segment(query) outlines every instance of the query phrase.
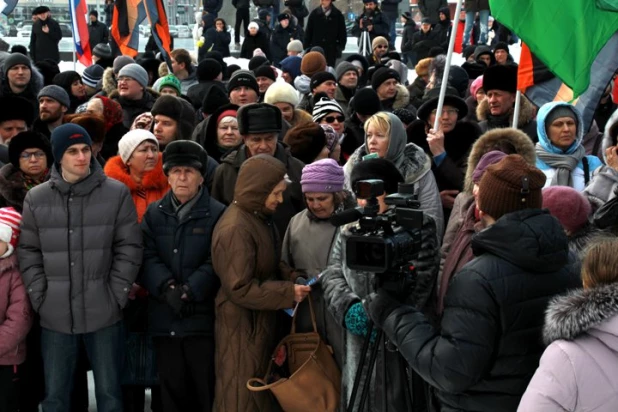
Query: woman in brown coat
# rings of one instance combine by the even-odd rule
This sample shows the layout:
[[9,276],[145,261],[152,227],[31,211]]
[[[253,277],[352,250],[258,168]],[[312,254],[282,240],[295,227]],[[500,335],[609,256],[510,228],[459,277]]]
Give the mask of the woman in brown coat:
[[289,280],[284,280],[279,271],[280,251],[280,237],[272,221],[272,216],[277,206],[283,202],[282,194],[286,187],[285,175],[286,169],[283,163],[270,155],[256,155],[246,160],[240,169],[235,187],[234,200],[216,225],[213,237],[212,256],[214,269],[221,281],[221,287],[216,298],[216,336],[215,369],[216,373],[215,410],[228,412],[239,411],[270,411],[276,408],[273,398],[266,392],[252,394],[246,387],[247,380],[254,377],[264,377],[271,353],[275,348],[276,310],[294,307],[294,301],[301,301],[310,292],[310,287],[298,285]]

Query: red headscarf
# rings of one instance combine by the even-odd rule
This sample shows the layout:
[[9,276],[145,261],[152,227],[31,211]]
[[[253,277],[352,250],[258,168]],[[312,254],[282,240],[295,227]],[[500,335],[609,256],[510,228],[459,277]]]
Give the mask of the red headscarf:
[[104,96],[94,96],[101,100],[103,105],[103,112],[105,123],[105,131],[107,132],[115,125],[123,121],[123,113],[121,105],[119,103]]

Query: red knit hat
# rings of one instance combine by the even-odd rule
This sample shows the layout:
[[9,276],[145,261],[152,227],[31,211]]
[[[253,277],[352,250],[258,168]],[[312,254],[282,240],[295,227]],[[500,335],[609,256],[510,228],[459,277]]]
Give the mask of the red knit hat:
[[8,246],[7,252],[3,255],[0,258],[5,258],[11,255],[16,247],[18,242],[20,231],[21,214],[16,211],[13,207],[0,208],[0,241],[6,242]]
[[565,230],[571,234],[576,233],[585,226],[592,211],[591,205],[587,198],[583,196],[579,191],[567,186],[551,186],[543,189],[543,208],[549,209],[550,213],[557,218]]

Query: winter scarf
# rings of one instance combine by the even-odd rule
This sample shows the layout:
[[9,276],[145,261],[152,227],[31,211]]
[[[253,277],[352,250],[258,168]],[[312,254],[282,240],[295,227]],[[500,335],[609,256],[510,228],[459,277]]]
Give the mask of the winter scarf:
[[29,176],[22,172],[20,172],[22,176],[22,179],[24,184],[24,188],[28,191],[33,188],[46,181],[47,181],[49,170],[50,169],[46,169],[44,173],[42,174],[40,178],[36,179]]
[[538,142],[536,145],[536,153],[538,158],[552,168],[556,169],[556,173],[552,179],[551,186],[566,186],[573,187],[572,175],[571,172],[576,168],[579,163],[586,155],[584,147],[580,145],[572,154],[568,154],[564,153],[560,154],[548,153]]

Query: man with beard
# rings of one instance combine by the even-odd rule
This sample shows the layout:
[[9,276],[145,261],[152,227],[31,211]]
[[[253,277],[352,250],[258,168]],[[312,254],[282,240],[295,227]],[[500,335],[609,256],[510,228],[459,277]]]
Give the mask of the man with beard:
[[63,117],[70,106],[70,99],[66,91],[62,88],[56,85],[50,85],[43,88],[38,94],[39,108],[39,117],[34,121],[33,130],[43,134],[50,139],[52,131],[63,123]]
[[32,13],[39,18],[33,23],[29,48],[32,59],[36,63],[48,59],[58,63],[60,62],[59,48],[58,45],[63,36],[58,22],[50,16],[50,9],[45,6],[39,6]]
[[344,60],[336,66],[336,79],[338,83],[334,98],[337,102],[341,106],[345,113],[348,113],[348,106],[350,101],[358,88],[358,81],[359,77],[358,68],[353,64]]
[[360,38],[363,31],[367,31],[369,34],[371,43],[376,37],[381,36],[389,40],[389,25],[388,18],[382,13],[377,4],[377,0],[363,0],[364,6],[363,12],[356,21],[352,31],[352,36]]
[[37,115],[36,106],[38,105],[37,94],[43,86],[43,79],[41,75],[33,70],[31,60],[26,56],[20,53],[13,53],[6,58],[2,67],[3,76],[0,87],[0,96],[14,96],[21,97],[29,101],[33,108],[33,115]]

